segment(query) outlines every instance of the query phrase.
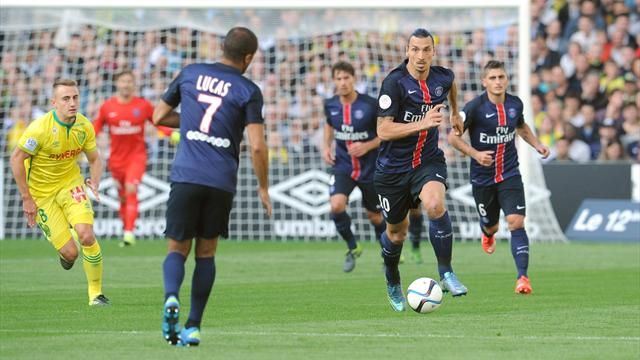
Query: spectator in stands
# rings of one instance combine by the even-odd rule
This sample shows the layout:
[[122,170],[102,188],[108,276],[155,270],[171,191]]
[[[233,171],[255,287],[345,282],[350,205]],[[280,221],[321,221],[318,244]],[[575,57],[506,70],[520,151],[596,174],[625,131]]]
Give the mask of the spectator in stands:
[[582,119],[582,125],[578,129],[578,136],[585,141],[590,148],[591,152],[591,160],[595,159],[600,147],[599,133],[598,124],[596,120],[596,113],[593,105],[589,104],[583,104],[580,109],[580,115]]
[[574,160],[570,157],[569,153],[570,145],[570,141],[564,137],[560,137],[556,142],[552,152],[552,156],[550,158],[550,162],[573,162]]
[[560,63],[560,55],[556,52],[548,48],[546,44],[546,38],[544,34],[538,34],[532,42],[531,47],[531,54],[532,64],[535,70],[538,71],[544,69],[550,68]]
[[614,140],[605,144],[597,160],[604,161],[618,161],[627,160],[628,158],[626,154],[625,150],[620,141]]
[[580,45],[582,49],[588,49],[597,44],[597,34],[596,29],[591,18],[583,15],[579,18],[578,23],[578,29],[570,38],[570,42],[576,42]]
[[567,122],[563,126],[563,134],[562,138],[566,139],[569,143],[569,157],[573,160],[582,163],[586,162],[591,160],[591,150],[589,145],[581,139],[579,137],[576,127],[571,124]]
[[603,73],[600,79],[600,89],[604,91],[608,96],[614,90],[624,88],[624,79],[616,63],[612,60],[607,60],[604,64]]
[[600,76],[598,72],[592,69],[584,78],[581,83],[581,99],[583,103],[588,103],[594,106],[597,112],[598,111],[606,107],[607,103],[607,99],[603,92],[600,89],[599,80]]

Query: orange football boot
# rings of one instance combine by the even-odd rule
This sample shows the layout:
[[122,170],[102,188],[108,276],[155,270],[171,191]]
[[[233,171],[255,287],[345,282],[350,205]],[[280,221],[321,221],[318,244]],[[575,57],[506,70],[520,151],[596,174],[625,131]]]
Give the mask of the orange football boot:
[[483,232],[482,237],[481,244],[484,251],[488,254],[493,254],[495,250],[496,245],[495,244],[495,235],[490,236],[492,237],[487,237]]
[[515,289],[515,293],[527,295],[532,293],[532,288],[528,277],[523,275],[517,280]]

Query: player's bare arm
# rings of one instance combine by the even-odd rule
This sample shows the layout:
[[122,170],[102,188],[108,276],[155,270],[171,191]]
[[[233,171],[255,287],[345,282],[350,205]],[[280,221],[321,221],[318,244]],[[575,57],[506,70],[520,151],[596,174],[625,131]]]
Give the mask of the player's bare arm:
[[86,184],[92,192],[98,202],[100,201],[99,194],[99,186],[103,171],[103,163],[98,150],[96,149],[92,151],[85,151],[86,156],[89,164],[89,168],[90,178],[86,180]]
[[462,153],[473,158],[481,165],[486,167],[490,167],[494,163],[493,155],[494,151],[489,150],[485,151],[478,151],[467,142],[460,136],[456,135],[454,131],[451,131],[448,136],[448,140],[449,144]]
[[254,171],[258,180],[258,194],[268,217],[270,217],[272,212],[272,207],[268,190],[268,150],[265,139],[264,124],[251,123],[247,125],[247,133],[250,146],[251,155]]
[[35,219],[37,208],[35,202],[30,193],[26,177],[26,170],[23,162],[32,156],[18,147],[16,147],[11,156],[10,161],[10,165],[17,185],[23,201],[23,210],[27,220],[28,226],[31,227],[35,226]]
[[323,144],[322,155],[325,162],[330,165],[335,165],[335,155],[333,151],[333,128],[329,124],[325,124],[324,127],[323,140]]
[[160,125],[169,127],[174,128],[179,128],[180,124],[180,115],[175,111],[173,107],[162,100],[160,100],[154,109],[152,119],[154,125]]
[[372,139],[373,140],[358,142],[354,142],[348,146],[348,151],[349,155],[357,157],[361,157],[369,152],[374,150],[379,147],[381,141],[379,137]]
[[425,113],[420,121],[408,123],[395,123],[393,116],[378,117],[377,126],[377,133],[379,138],[384,141],[391,141],[407,137],[423,130],[427,130],[439,126],[443,120],[443,116],[440,112],[440,109],[444,108],[445,104],[437,104],[426,113]]
[[541,155],[544,160],[550,155],[550,151],[548,147],[541,143],[525,122],[522,125],[516,128],[517,134],[526,142],[531,146]]
[[453,130],[459,137],[464,131],[463,122],[461,117],[459,113],[457,101],[457,86],[455,81],[453,81],[448,97],[450,108],[450,122]]

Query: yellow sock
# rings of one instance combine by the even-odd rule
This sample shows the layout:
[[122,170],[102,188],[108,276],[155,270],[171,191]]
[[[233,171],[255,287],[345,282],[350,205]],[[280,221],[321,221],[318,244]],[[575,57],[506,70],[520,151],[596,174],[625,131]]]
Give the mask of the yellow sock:
[[101,250],[97,239],[91,246],[82,246],[83,256],[83,266],[88,282],[88,289],[89,301],[92,301],[96,297],[102,293],[102,278],[103,266]]

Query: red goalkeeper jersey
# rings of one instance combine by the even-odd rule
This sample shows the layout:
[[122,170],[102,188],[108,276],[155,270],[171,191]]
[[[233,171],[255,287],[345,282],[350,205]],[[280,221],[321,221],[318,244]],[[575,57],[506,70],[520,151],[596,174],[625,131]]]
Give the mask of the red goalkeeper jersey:
[[123,166],[134,159],[137,161],[146,161],[145,130],[146,121],[151,121],[153,112],[153,107],[149,101],[139,97],[134,97],[129,103],[120,103],[115,96],[104,102],[100,109],[99,113],[94,122],[94,127],[97,135],[105,125],[109,127],[110,141],[110,155],[109,162],[110,166],[115,167]]

